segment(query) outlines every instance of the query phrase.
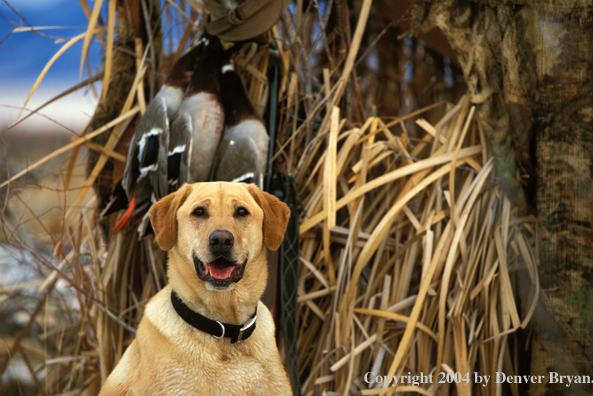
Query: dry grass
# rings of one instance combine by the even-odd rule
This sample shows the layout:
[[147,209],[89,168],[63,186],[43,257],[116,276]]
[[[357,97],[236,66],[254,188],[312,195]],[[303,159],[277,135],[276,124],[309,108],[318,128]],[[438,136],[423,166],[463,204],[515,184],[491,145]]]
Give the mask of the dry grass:
[[[343,103],[357,92],[351,81],[372,1],[364,0],[347,53],[334,53],[342,59],[323,71],[317,89],[310,89],[312,77],[304,63],[303,20],[316,16],[316,10],[285,17],[275,37],[286,65],[279,98],[281,117],[275,159],[276,168],[295,176],[305,211],[301,220],[301,261],[298,304],[298,355],[303,394],[391,394],[396,391],[426,394],[500,394],[500,385],[491,380],[486,387],[464,382],[438,384],[439,373],[494,375],[495,371],[517,372],[515,351],[510,347],[515,331],[528,323],[538,296],[534,219],[519,217],[499,189],[493,164],[474,110],[464,98],[456,106],[444,101],[400,117],[369,117],[358,123],[343,114]],[[15,334],[3,335],[0,359],[0,374],[19,360],[33,378],[31,388],[42,394],[95,395],[133,337],[145,304],[164,284],[164,254],[149,238],[137,243],[134,229],[117,234],[106,244],[98,230],[90,188],[108,161],[119,159],[115,150],[120,138],[144,110],[149,50],[138,44],[136,78],[118,118],[103,127],[87,133],[59,151],[48,156],[47,160],[82,145],[101,151],[101,156],[64,216],[65,226],[51,253],[43,255],[13,233],[8,240],[30,259],[35,278],[23,284],[1,284],[0,307],[11,315],[19,310],[27,314]],[[270,61],[268,50],[254,44],[245,48],[236,58],[253,101],[264,112],[270,87],[266,74]],[[99,0],[92,11],[83,0],[90,22],[88,32],[72,39],[65,46],[84,39],[85,51],[92,36],[110,44],[114,31],[115,7],[111,7],[100,27]],[[433,375],[433,383],[383,388],[363,381],[367,371],[382,375],[418,374]],[[186,22],[203,12],[200,2],[171,1],[163,17]],[[527,301],[518,306],[517,272],[528,274],[521,286]],[[186,26],[175,54],[179,57],[193,29],[203,28]],[[421,118],[436,108],[447,114],[435,124]],[[88,144],[90,137],[108,133],[106,146],[98,148]],[[104,79],[110,79],[112,46],[107,44]],[[331,40],[320,32],[320,52],[330,53]],[[44,164],[45,159],[29,167],[29,171]],[[1,185],[14,185],[18,175]],[[512,394],[518,395],[518,388],[511,386]]]
[[[345,394],[382,394],[380,387],[363,381],[367,371],[383,376],[433,374],[434,383],[419,386],[401,385],[386,392],[411,391],[429,394],[470,394],[480,391],[490,395],[499,394],[501,384],[490,382],[484,390],[464,381],[452,384],[438,384],[438,372],[469,374],[493,375],[498,370],[511,375],[518,370],[507,341],[514,331],[525,327],[532,315],[538,290],[535,250],[534,219],[517,217],[508,200],[500,193],[494,173],[494,165],[476,122],[474,109],[463,99],[457,106],[450,108],[445,118],[433,126],[420,118],[416,121],[426,132],[424,136],[411,139],[406,133],[404,120],[400,118],[386,123],[380,118],[369,118],[362,127],[347,128],[348,120],[338,121],[336,107],[326,142],[320,141],[318,165],[302,177],[301,192],[307,213],[301,225],[301,271],[299,285],[299,362],[304,375],[303,392],[318,394],[325,390]],[[520,309],[516,301],[514,272],[526,268],[532,283],[527,308]],[[333,153],[335,139],[341,144],[337,153]]]

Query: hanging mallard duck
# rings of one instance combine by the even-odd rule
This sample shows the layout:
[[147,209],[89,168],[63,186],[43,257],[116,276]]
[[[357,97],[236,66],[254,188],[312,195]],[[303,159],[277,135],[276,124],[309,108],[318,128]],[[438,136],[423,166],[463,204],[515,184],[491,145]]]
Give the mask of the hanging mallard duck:
[[206,45],[196,64],[191,81],[188,86],[182,103],[178,111],[179,116],[189,115],[191,119],[192,143],[189,158],[189,175],[188,182],[192,183],[209,181],[212,166],[221,137],[224,124],[225,112],[221,103],[221,91],[220,82],[221,68],[229,59],[231,53],[225,52],[218,38],[205,38]]
[[217,159],[214,166],[212,180],[253,183],[262,188],[263,177],[268,159],[268,147],[269,137],[262,119],[258,114],[245,89],[239,76],[235,71],[233,65],[229,63],[223,66],[221,80],[222,100],[225,116],[224,131],[222,141],[218,150]]
[[267,162],[269,137],[262,119],[258,114],[230,60],[232,50],[225,51],[219,39],[206,34],[197,45],[176,63],[161,89],[149,104],[131,140],[124,174],[114,191],[112,200],[101,215],[105,216],[119,210],[126,209],[113,230],[119,231],[128,227],[134,219],[141,222],[138,229],[140,238],[151,232],[150,223],[146,214],[151,205],[166,195],[177,190],[182,184],[209,181],[229,181],[255,183],[261,188]]

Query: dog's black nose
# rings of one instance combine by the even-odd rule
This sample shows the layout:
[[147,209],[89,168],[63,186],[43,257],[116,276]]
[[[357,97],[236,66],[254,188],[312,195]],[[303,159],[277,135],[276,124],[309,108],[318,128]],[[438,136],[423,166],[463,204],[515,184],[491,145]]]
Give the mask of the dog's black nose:
[[224,230],[215,230],[210,234],[209,239],[209,248],[213,251],[221,253],[228,251],[232,247],[234,243],[234,238],[231,232]]

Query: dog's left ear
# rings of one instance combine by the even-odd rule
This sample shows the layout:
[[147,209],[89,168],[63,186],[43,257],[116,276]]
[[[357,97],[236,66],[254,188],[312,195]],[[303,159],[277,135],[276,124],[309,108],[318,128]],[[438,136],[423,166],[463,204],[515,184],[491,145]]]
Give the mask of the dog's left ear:
[[263,228],[263,235],[265,247],[275,252],[281,245],[288,223],[290,216],[290,211],[289,207],[274,196],[268,193],[262,191],[254,185],[248,185],[247,188],[257,203],[262,209],[264,213]]
[[166,196],[151,206],[149,214],[153,229],[155,233],[157,242],[161,248],[166,251],[170,250],[175,244],[177,240],[177,220],[176,215],[178,210],[187,198],[191,191],[190,185],[184,185],[177,191]]

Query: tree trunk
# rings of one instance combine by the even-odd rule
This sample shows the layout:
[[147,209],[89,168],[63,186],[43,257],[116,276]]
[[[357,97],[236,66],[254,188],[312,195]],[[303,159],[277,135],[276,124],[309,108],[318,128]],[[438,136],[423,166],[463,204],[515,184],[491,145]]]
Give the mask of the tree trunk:
[[[535,213],[538,219],[539,271],[542,290],[540,306],[533,320],[534,334],[531,374],[545,376],[547,382],[550,378],[549,372],[556,372],[560,375],[593,375],[593,315],[590,311],[593,301],[593,64],[593,8],[589,0],[547,2],[541,1],[526,2],[518,0],[506,2],[457,0],[443,1],[420,0],[416,2],[413,18],[416,30],[438,27],[444,32],[457,55],[469,87],[471,101],[476,107],[497,164],[498,176],[502,188],[522,214]],[[591,394],[592,385],[573,385],[544,383],[530,387],[531,395]]]
[[[578,375],[593,374],[593,315],[591,311],[593,300],[593,194],[593,80],[593,11],[590,6],[588,12],[559,10],[538,12],[533,15],[540,20],[534,30],[535,46],[541,45],[544,49],[538,56],[537,102],[535,107],[537,174],[537,203],[540,237],[540,275],[545,307],[555,320],[549,324],[550,329],[535,327],[544,349],[555,357],[564,354]],[[552,384],[535,394],[554,395],[569,391]],[[591,394],[592,387],[572,389],[573,393]],[[534,359],[532,368],[537,370],[537,363],[543,361]],[[548,320],[543,316],[535,325]],[[551,366],[558,372],[563,368]]]

